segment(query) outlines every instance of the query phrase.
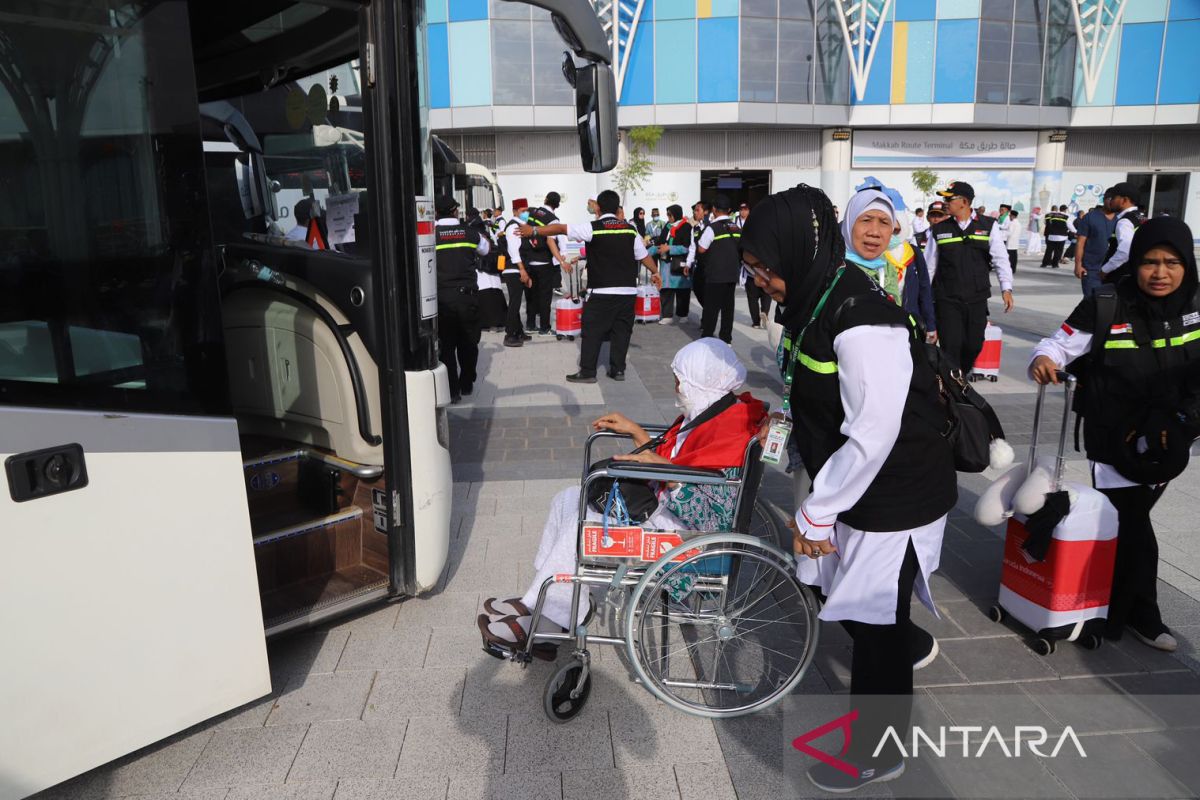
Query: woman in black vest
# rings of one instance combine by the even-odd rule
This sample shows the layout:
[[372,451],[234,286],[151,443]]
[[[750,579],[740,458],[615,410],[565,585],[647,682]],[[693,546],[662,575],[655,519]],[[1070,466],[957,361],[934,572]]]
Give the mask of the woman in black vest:
[[1177,218],[1155,218],[1136,229],[1129,252],[1130,274],[1112,287],[1106,287],[1080,303],[1059,330],[1036,345],[1028,373],[1038,384],[1058,383],[1058,371],[1073,362],[1084,366],[1081,376],[1080,411],[1084,421],[1084,441],[1095,487],[1108,497],[1118,512],[1117,554],[1105,636],[1118,640],[1126,627],[1140,641],[1159,650],[1174,651],[1178,644],[1163,622],[1156,597],[1158,546],[1149,514],[1170,481],[1186,468],[1192,443],[1200,430],[1200,295],[1191,228]]
[[[808,771],[811,782],[827,791],[848,791],[871,782],[896,778],[904,769],[902,754],[891,744],[876,750],[889,726],[906,732],[911,708],[914,660],[921,659],[909,611],[913,590],[935,615],[928,577],[937,567],[946,517],[958,497],[951,448],[938,432],[946,417],[939,407],[934,376],[923,353],[923,336],[904,311],[881,290],[870,270],[846,259],[847,248],[828,198],[817,189],[802,185],[767,198],[754,209],[742,232],[743,257],[759,285],[780,304],[784,329],[785,411],[794,414],[794,436],[814,488],[797,511],[793,525],[799,577],[828,596],[819,617],[842,623],[854,640],[850,688],[860,714],[849,749],[841,758],[857,770],[853,776],[822,762]],[[869,262],[882,257],[892,234],[893,216],[882,192],[861,192],[849,203],[844,224],[856,259]]]

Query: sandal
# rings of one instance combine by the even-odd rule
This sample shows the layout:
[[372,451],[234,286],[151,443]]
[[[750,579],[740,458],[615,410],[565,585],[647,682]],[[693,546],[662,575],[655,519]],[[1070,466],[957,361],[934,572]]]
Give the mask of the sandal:
[[[497,658],[506,659],[513,653],[523,650],[529,636],[517,621],[518,617],[511,615],[498,620],[492,620],[486,615],[481,614],[477,618],[477,623],[483,639],[485,652]],[[557,645],[550,643],[535,643],[531,649],[531,654],[541,660],[552,661],[557,658]],[[504,625],[515,639],[508,639],[492,630],[492,625]]]
[[532,617],[532,611],[518,598],[510,598],[502,601],[495,598],[489,598],[484,601],[483,605],[488,614],[498,621],[505,616]]

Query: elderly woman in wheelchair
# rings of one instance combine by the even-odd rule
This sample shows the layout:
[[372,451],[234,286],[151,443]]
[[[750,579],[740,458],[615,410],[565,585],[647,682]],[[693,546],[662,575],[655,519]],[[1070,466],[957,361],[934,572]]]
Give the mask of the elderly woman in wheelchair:
[[[710,337],[683,346],[671,363],[681,415],[671,427],[648,429],[615,412],[596,419],[585,453],[584,485],[565,489],[554,498],[535,560],[536,576],[522,598],[488,599],[478,620],[486,653],[527,664],[532,657],[554,660],[559,642],[575,642],[574,659],[551,678],[544,697],[546,714],[560,723],[578,714],[590,691],[588,641],[622,646],[628,666],[650,691],[679,709],[707,716],[733,716],[763,707],[799,682],[815,644],[815,606],[807,590],[794,580],[792,557],[771,541],[750,537],[757,514],[761,528],[776,529],[753,502],[761,472],[757,434],[767,413],[764,404],[747,393],[735,396],[747,373],[729,345]],[[599,438],[630,438],[636,450],[591,465],[591,445]],[[596,611],[603,611],[610,636],[588,633]]]

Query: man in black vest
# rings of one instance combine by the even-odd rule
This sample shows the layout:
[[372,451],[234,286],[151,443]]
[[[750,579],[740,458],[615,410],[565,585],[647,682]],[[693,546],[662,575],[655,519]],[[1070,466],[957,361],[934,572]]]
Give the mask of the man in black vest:
[[735,299],[735,291],[741,270],[738,241],[741,235],[740,230],[729,218],[730,201],[727,196],[720,194],[713,201],[714,218],[697,241],[697,254],[703,257],[705,274],[702,305],[701,336],[706,337],[714,336],[717,329],[718,314],[721,319],[719,338],[731,344]]
[[458,403],[463,395],[471,395],[477,375],[478,347],[481,336],[478,307],[476,270],[479,257],[489,254],[490,246],[486,237],[481,235],[478,227],[467,227],[456,216],[458,205],[452,196],[442,195],[436,199],[435,208],[438,217],[435,228],[438,301],[437,325],[440,359],[447,367],[452,402]]
[[1045,226],[1046,248],[1040,268],[1059,268],[1067,241],[1069,237],[1068,216],[1065,212],[1065,206],[1057,208],[1052,206],[1050,211],[1046,212],[1043,218]]
[[[525,264],[534,284],[526,293],[527,306],[526,311],[528,327],[532,329],[536,326],[539,334],[548,335],[551,331],[551,307],[554,289],[561,287],[561,271],[562,259],[559,244],[555,237],[539,237],[541,242],[536,254]],[[545,196],[544,205],[529,212],[529,224],[536,228],[559,222],[556,213],[561,201],[559,193],[552,191]],[[549,263],[543,263],[539,260],[549,255]]]
[[1004,236],[994,218],[974,215],[971,205],[974,195],[973,187],[964,182],[956,181],[938,195],[947,199],[948,218],[931,226],[925,256],[932,285],[939,342],[942,348],[966,375],[970,371],[983,345],[988,313],[987,301],[991,294],[989,264],[997,273],[1006,313],[1013,308],[1012,273]]
[[[519,347],[532,338],[525,331],[521,324],[520,305],[525,290],[533,285],[533,280],[524,262],[534,251],[533,246],[537,239],[523,239],[518,232],[520,228],[529,218],[528,203],[525,198],[518,198],[513,200],[513,218],[506,222],[503,234],[507,252],[507,263],[502,273],[502,280],[508,293],[508,302],[504,346]],[[528,297],[526,303],[528,309]]]
[[651,272],[654,286],[662,287],[656,262],[649,254],[642,239],[634,226],[615,217],[621,199],[615,191],[605,190],[596,198],[601,216],[590,223],[568,225],[555,223],[538,228],[523,224],[520,229],[521,236],[548,236],[565,235],[572,240],[587,243],[588,296],[583,311],[580,364],[577,372],[566,377],[570,383],[595,383],[601,345],[606,335],[611,335],[608,376],[614,380],[624,380],[627,353],[634,325],[639,261]]
[[1111,283],[1132,272],[1127,265],[1131,243],[1135,231],[1145,220],[1145,216],[1138,208],[1138,194],[1136,189],[1130,182],[1121,182],[1106,190],[1104,196],[1105,210],[1116,214],[1116,227],[1111,237],[1104,261],[1100,267],[1101,277],[1104,282]]

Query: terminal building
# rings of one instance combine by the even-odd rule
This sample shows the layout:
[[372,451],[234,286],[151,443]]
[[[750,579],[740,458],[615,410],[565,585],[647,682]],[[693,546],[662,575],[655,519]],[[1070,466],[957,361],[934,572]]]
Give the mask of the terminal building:
[[[911,209],[928,201],[912,184],[912,170],[927,167],[942,181],[966,180],[989,210],[1004,202],[1026,211],[1062,204],[1085,209],[1099,202],[1104,187],[1128,179],[1143,188],[1142,209],[1182,217],[1200,233],[1200,0],[636,0],[591,0],[611,36],[622,129],[661,125],[664,134],[650,156],[653,173],[640,190],[625,192],[626,208],[690,204],[719,191],[752,203],[764,195],[802,182],[820,186],[839,204],[858,186],[874,182],[898,190]],[[506,197],[524,196],[535,202],[552,188],[564,195],[563,217],[583,216],[585,198],[612,184],[613,175],[587,176],[579,167],[571,89],[559,74],[564,47],[545,11],[498,0],[427,0],[430,125],[466,161],[482,163],[495,172]]]

